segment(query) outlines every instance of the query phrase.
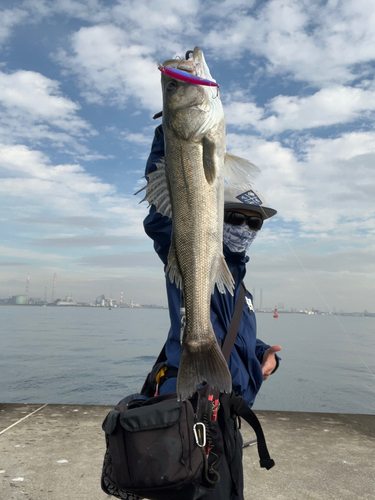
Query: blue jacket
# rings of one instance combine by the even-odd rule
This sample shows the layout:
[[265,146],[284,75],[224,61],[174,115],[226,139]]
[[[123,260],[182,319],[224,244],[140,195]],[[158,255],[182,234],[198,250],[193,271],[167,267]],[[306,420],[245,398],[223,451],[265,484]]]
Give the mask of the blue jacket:
[[[256,320],[252,305],[252,295],[247,291],[241,322],[235,343],[228,364],[232,377],[232,384],[234,392],[243,397],[248,405],[252,405],[263,381],[263,377],[260,363],[264,353],[270,346],[264,343],[256,338]],[[241,284],[246,272],[246,264],[250,258],[243,253],[233,253],[224,244],[224,254],[227,264],[235,279],[235,288],[234,297],[228,293],[221,294],[216,287],[211,300],[211,320],[215,334],[219,342],[224,340],[233,315]],[[171,326],[166,344],[166,366],[178,368],[181,352],[180,335],[181,327],[180,304],[180,290],[167,278],[166,283]],[[153,239],[155,251],[166,266],[167,258],[171,241],[172,220],[155,212],[155,206],[151,206],[150,212],[144,221],[144,227],[148,236]],[[156,129],[151,152],[146,165],[146,175],[156,169],[155,164],[164,154],[164,139],[162,125]],[[176,388],[176,379],[169,379],[162,385],[160,393],[174,392]]]

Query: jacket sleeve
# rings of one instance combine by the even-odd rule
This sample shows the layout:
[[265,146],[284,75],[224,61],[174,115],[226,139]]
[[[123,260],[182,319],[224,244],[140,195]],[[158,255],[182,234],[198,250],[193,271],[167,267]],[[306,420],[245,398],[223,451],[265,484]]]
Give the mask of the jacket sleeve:
[[[144,228],[146,233],[154,242],[154,248],[158,255],[165,265],[167,264],[167,259],[171,241],[172,223],[171,219],[156,212],[154,205],[151,205],[149,214],[144,221]],[[155,164],[162,158],[164,157],[164,137],[162,127],[161,125],[156,128],[154,138],[152,145],[151,152],[147,161],[145,172],[145,176],[150,173],[156,170]]]
[[[256,345],[255,350],[256,356],[259,362],[262,363],[262,359],[265,352],[270,346],[271,345],[266,344],[259,339],[257,337],[256,341]],[[276,353],[276,367],[272,373],[275,373],[279,366],[279,362],[281,359]]]
[[264,342],[257,338],[256,340],[255,353],[258,360],[261,364],[263,356],[265,352],[270,346],[270,345],[264,343]]

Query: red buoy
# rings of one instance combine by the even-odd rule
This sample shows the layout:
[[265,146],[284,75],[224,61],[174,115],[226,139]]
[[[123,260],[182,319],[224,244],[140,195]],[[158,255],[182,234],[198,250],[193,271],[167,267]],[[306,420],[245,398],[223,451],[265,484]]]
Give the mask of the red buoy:
[[273,318],[277,318],[279,317],[278,314],[277,310],[277,306],[275,306],[274,311]]

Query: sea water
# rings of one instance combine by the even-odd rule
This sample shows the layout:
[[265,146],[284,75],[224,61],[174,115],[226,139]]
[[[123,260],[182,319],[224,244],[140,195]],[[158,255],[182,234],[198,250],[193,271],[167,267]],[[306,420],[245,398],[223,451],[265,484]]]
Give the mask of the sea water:
[[[125,396],[139,391],[165,341],[169,326],[168,309],[122,309],[58,307],[2,306],[0,310],[0,403],[108,404],[112,406]],[[280,314],[277,320],[271,314],[257,313],[258,337],[269,345],[280,344],[284,349],[279,353],[282,359],[279,370],[264,383],[253,408],[272,410],[375,414],[375,318],[362,317]]]

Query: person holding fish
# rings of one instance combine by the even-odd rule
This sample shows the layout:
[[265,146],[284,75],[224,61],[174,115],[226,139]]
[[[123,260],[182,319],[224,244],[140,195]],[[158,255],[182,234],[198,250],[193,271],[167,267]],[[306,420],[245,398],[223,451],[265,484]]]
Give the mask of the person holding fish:
[[[246,265],[250,258],[246,254],[262,227],[263,222],[276,214],[276,210],[267,207],[264,199],[261,194],[251,188],[247,189],[227,185],[224,189],[223,251],[226,263],[234,279],[234,294],[222,293],[216,288],[211,298],[210,319],[219,345],[223,345],[230,322],[232,318],[242,282],[246,273]],[[251,408],[262,383],[278,368],[279,360],[276,353],[281,350],[281,346],[271,346],[256,338],[256,321],[251,293],[246,292],[243,314],[235,345],[228,362],[234,392],[242,397]],[[171,326],[165,347],[166,367],[161,378],[164,383],[158,387],[158,394],[176,392],[177,375],[181,354],[181,293],[178,287],[167,278],[166,283]],[[172,219],[157,212],[152,204],[149,214],[144,221],[145,232],[154,242],[154,247],[162,262],[167,266],[172,234]],[[151,153],[147,162],[145,176],[156,170],[156,166],[164,156],[164,137],[162,125],[156,128]]]
[[[221,393],[235,392],[251,407],[262,384],[278,367],[279,359],[276,354],[282,347],[268,345],[256,338],[256,322],[251,295],[246,291],[240,323],[234,345],[227,364],[221,351],[242,288],[248,260],[246,253],[263,225],[263,221],[275,215],[276,211],[266,206],[264,198],[252,188],[251,178],[258,169],[248,161],[226,153],[224,114],[217,86],[210,73],[201,49],[197,47],[187,53],[185,59],[172,59],[159,66],[162,76],[163,100],[163,124],[157,127],[145,173],[148,180],[145,199],[150,202],[150,211],[144,222],[145,231],[154,242],[154,248],[165,265],[167,293],[171,326],[162,355],[164,365],[156,377],[158,395],[175,392],[180,400],[188,399],[204,382]],[[220,488],[204,491],[195,498],[210,499],[243,500],[242,441],[234,418],[231,430],[234,446],[231,454],[220,465]]]

